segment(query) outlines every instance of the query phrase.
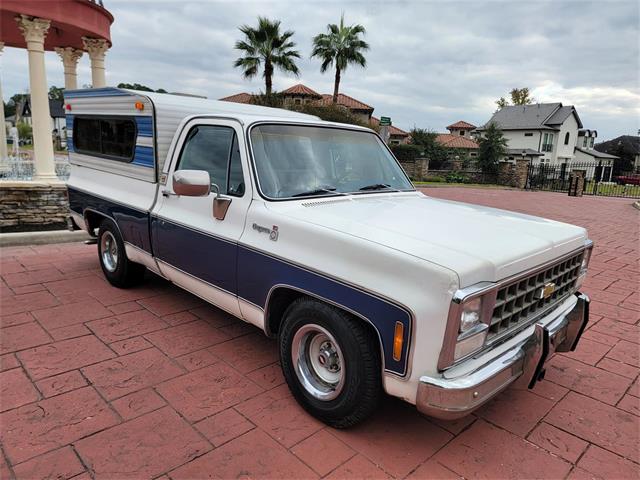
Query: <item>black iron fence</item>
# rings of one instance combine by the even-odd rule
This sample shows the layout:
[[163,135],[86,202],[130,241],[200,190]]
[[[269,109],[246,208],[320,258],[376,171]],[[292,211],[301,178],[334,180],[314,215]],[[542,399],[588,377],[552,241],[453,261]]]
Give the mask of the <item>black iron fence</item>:
[[593,162],[575,163],[571,162],[558,165],[542,164],[530,164],[525,188],[529,189],[562,192],[569,192],[571,173],[577,171],[582,171],[585,179],[583,195],[595,195],[634,198],[640,198],[640,176],[619,176],[613,175],[612,166],[604,162]]

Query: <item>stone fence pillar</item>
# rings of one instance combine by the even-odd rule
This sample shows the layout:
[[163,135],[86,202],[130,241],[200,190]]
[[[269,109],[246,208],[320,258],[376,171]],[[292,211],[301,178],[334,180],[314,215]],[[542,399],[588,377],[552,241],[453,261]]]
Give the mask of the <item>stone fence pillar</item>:
[[515,186],[515,179],[514,168],[513,164],[507,161],[501,161],[498,165],[498,184],[508,186]]
[[520,189],[525,189],[529,171],[529,159],[524,159],[516,159],[515,172],[515,186]]
[[427,177],[428,173],[429,165],[429,158],[417,158],[415,161],[414,170],[414,174],[415,178],[419,181],[423,181]]
[[585,183],[586,174],[586,170],[573,170],[570,175],[570,183],[568,193],[569,196],[576,196],[580,197],[583,195]]

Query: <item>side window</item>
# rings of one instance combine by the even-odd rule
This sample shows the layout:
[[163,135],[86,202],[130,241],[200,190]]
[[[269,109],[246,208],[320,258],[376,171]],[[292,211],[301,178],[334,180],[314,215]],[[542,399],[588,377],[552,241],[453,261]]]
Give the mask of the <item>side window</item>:
[[211,183],[218,185],[220,192],[241,197],[244,193],[244,187],[238,142],[234,130],[228,127],[205,125],[192,127],[188,134],[177,166],[177,170],[204,170],[209,172]]
[[96,118],[82,116],[74,119],[73,135],[74,143],[74,149],[79,153],[101,156],[120,161],[129,162],[133,160],[137,134],[137,130],[134,120],[129,118]]

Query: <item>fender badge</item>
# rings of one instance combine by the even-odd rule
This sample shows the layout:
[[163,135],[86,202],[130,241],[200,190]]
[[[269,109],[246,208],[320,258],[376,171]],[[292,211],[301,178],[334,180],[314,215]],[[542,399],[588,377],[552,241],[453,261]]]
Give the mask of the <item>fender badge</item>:
[[273,241],[277,241],[278,239],[279,233],[278,226],[273,224],[272,228],[261,226],[255,223],[253,223],[252,228],[260,233],[265,233],[269,234],[269,239]]

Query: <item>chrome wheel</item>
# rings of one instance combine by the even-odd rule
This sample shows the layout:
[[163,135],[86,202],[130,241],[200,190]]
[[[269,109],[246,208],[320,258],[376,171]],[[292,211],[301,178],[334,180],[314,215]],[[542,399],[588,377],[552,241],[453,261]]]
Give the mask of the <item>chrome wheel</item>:
[[295,334],[292,342],[291,355],[297,377],[307,392],[316,398],[325,401],[333,400],[340,394],[344,385],[345,371],[344,358],[338,343],[331,333],[321,326],[314,324],[307,324],[300,328]]
[[118,263],[118,246],[115,238],[111,232],[107,230],[103,234],[101,238],[100,248],[101,254],[102,262],[106,270],[112,273],[116,270]]

